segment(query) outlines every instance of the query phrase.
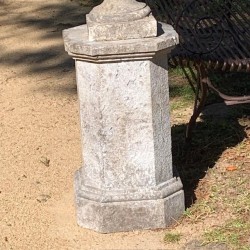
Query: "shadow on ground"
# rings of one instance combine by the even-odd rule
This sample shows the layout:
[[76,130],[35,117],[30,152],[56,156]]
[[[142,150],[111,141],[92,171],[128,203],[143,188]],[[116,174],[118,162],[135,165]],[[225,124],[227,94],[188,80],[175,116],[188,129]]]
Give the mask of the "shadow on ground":
[[35,4],[28,5],[26,1],[15,2],[11,1],[5,3],[0,1],[0,30],[1,28],[0,36],[1,48],[0,59],[0,66],[3,65],[13,67],[20,65],[25,67],[24,74],[31,73],[38,73],[49,72],[54,73],[63,68],[69,69],[73,67],[73,60],[69,57],[66,54],[63,47],[62,36],[62,30],[68,28],[86,23],[86,15],[92,8],[92,6],[80,5],[78,1],[69,1],[71,0],[55,3],[48,1],[39,1]]
[[173,161],[175,166],[177,166],[178,171],[183,183],[184,187],[186,203],[186,207],[190,207],[196,200],[196,195],[195,191],[199,183],[205,176],[209,168],[213,168],[223,152],[230,147],[234,147],[246,138],[245,127],[250,125],[250,111],[249,106],[226,108],[231,114],[224,113],[225,109],[224,104],[214,104],[217,106],[211,105],[211,107],[216,109],[209,111],[209,106],[202,116],[203,121],[197,123],[194,135],[191,143],[189,144],[185,143],[185,136],[186,124],[176,125],[172,126],[173,154]]

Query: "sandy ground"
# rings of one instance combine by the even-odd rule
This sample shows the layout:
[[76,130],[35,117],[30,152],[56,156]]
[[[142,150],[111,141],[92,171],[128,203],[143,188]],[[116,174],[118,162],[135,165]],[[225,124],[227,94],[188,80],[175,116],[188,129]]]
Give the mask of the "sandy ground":
[[0,80],[0,220],[0,249],[146,249],[167,249],[163,241],[164,231],[149,231],[104,235],[80,228],[76,223],[73,193],[73,177],[76,170],[80,167],[81,161],[79,122],[77,98],[73,63],[64,51],[61,30],[84,22],[84,11],[89,12],[88,8],[79,9],[74,2],[62,0],[54,1],[29,1],[20,0],[16,1],[0,1],[0,65],[1,69]]

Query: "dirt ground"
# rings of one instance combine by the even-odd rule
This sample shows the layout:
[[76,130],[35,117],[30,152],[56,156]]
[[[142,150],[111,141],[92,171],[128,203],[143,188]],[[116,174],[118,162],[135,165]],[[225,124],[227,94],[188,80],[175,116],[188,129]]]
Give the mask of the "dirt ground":
[[[76,170],[80,167],[81,163],[79,120],[74,66],[72,61],[64,51],[61,33],[62,29],[80,24],[85,22],[84,14],[90,10],[87,6],[78,7],[77,3],[65,0],[39,0],[27,1],[23,0],[13,1],[0,1],[0,137],[0,249],[127,249],[180,249],[199,233],[203,226],[204,222],[196,225],[177,225],[175,229],[184,235],[179,245],[166,245],[163,240],[166,230],[144,231],[110,234],[103,235],[81,228],[76,224],[73,187],[73,177]],[[216,225],[218,217],[209,217],[205,223]]]

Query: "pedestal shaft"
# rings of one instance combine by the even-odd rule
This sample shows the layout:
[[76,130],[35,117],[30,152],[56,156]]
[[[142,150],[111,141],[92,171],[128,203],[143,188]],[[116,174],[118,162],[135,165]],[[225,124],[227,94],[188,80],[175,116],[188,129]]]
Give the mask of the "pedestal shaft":
[[161,53],[153,60],[120,62],[95,64],[81,61],[77,61],[76,65],[77,71],[78,90],[80,105],[83,157],[84,169],[82,172],[84,185],[102,189],[118,190],[145,187],[153,187],[172,178],[173,174],[172,169],[170,125],[169,118],[168,80],[167,64],[165,60],[161,60]]

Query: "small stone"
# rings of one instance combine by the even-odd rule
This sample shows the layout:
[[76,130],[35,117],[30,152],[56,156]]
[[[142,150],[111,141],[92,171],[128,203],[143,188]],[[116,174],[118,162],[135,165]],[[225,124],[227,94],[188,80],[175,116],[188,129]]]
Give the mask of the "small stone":
[[51,197],[52,196],[41,194],[43,195],[40,195],[37,199],[38,202],[40,203],[44,203],[48,201]]
[[18,180],[22,180],[27,178],[27,177],[24,173],[24,175],[21,176],[23,177],[19,177]]
[[50,165],[50,159],[49,159],[46,157],[41,157],[40,162],[42,163],[47,167],[51,166]]

